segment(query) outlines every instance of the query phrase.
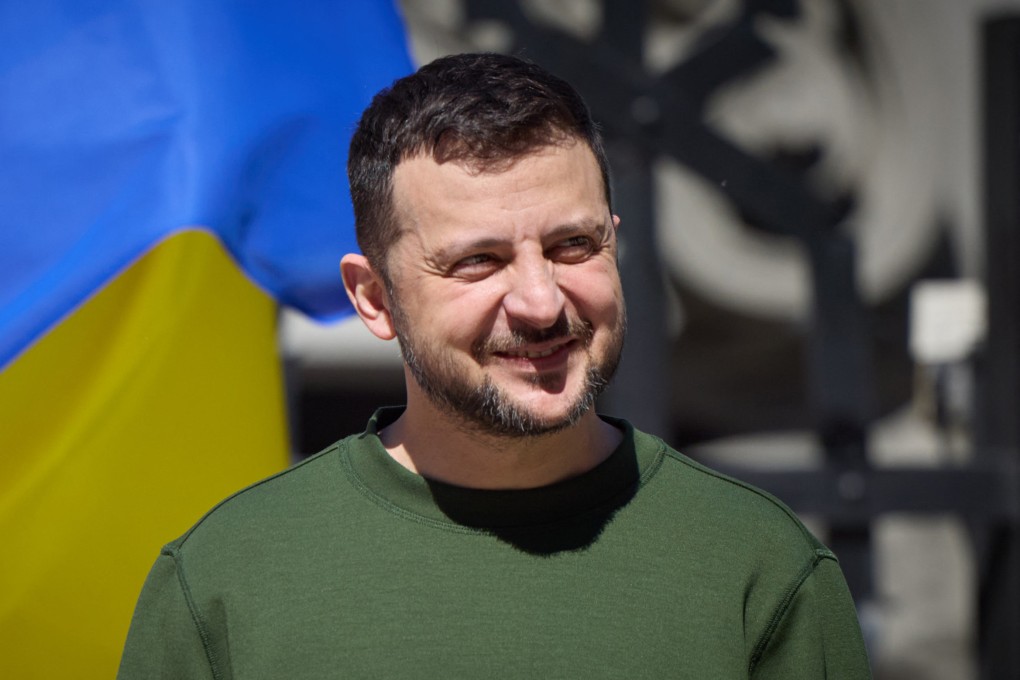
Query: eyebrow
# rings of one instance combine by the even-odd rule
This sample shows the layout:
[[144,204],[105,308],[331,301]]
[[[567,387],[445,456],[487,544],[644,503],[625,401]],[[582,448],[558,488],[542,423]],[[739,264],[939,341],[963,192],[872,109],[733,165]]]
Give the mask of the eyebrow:
[[603,236],[608,232],[606,220],[600,221],[596,219],[583,219],[576,222],[565,223],[552,229],[547,236],[554,239],[558,237],[580,231],[587,232],[596,232]]

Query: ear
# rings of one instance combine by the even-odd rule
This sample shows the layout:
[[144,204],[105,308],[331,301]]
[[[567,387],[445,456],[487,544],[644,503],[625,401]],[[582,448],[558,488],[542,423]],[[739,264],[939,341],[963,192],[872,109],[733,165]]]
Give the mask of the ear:
[[373,269],[366,258],[360,254],[347,254],[342,259],[340,265],[341,276],[349,299],[365,325],[374,335],[384,340],[392,340],[396,335],[389,309],[389,304],[384,283],[381,278]]
[[612,214],[612,220],[614,228],[614,229],[618,230],[619,225],[621,220],[620,221],[620,217],[614,214],[613,216]]

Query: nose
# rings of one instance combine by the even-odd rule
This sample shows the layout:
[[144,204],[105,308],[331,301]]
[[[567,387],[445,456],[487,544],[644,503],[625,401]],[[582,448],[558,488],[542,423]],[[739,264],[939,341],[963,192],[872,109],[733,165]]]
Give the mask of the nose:
[[503,306],[510,320],[516,320],[537,328],[548,328],[558,321],[564,309],[565,297],[556,280],[555,264],[544,258],[514,263],[509,269],[509,288],[503,299]]

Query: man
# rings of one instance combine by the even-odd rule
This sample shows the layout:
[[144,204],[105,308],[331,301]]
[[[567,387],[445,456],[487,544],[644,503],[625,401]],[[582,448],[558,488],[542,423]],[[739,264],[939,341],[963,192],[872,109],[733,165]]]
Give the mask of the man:
[[625,422],[595,415],[592,404],[617,367],[626,319],[616,264],[618,218],[611,213],[606,159],[599,136],[582,101],[570,86],[530,63],[499,55],[461,55],[438,60],[377,95],[355,132],[348,164],[361,254],[346,255],[341,263],[342,280],[359,315],[376,337],[399,340],[405,363],[407,405],[377,412],[365,433],[345,439],[318,455],[227,500],[162,552],[142,592],[127,643],[119,677],[256,678],[390,677],[767,678],[865,678],[870,675],[853,606],[835,558],[777,500],[703,468]]

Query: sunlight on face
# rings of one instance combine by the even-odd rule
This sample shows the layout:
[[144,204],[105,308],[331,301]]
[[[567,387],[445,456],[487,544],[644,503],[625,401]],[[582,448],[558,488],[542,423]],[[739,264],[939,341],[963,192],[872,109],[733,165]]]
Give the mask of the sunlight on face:
[[[615,219],[609,212],[597,163],[585,144],[546,147],[497,170],[480,172],[453,162],[440,164],[422,156],[400,163],[394,176],[394,199],[403,234],[391,252],[390,311],[410,377],[432,406],[472,430],[502,436],[532,436],[554,432],[574,424],[591,409],[619,362],[626,327],[616,257]],[[415,399],[409,386],[409,404]]]

